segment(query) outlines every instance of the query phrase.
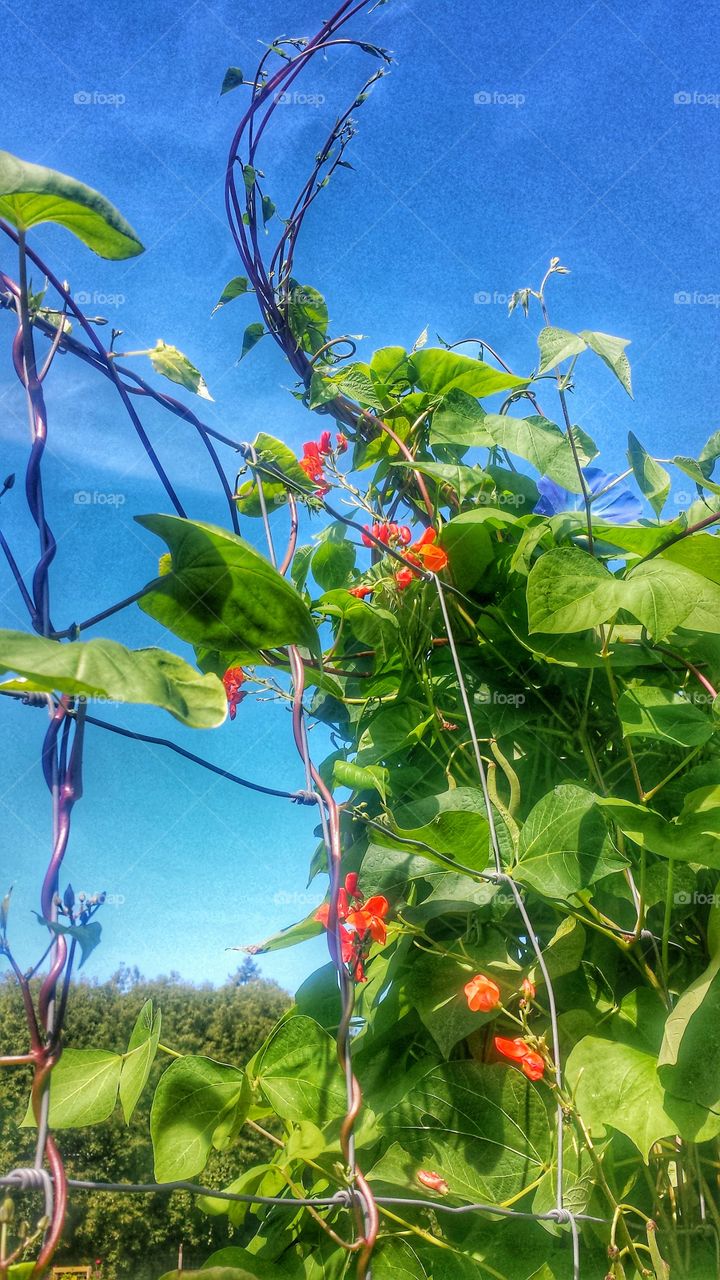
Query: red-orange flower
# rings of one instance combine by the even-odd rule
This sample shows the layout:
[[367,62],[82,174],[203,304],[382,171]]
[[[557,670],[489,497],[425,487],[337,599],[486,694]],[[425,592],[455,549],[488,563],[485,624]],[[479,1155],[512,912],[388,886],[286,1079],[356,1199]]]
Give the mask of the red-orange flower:
[[545,1064],[544,1060],[540,1054],[534,1051],[530,1050],[526,1055],[521,1064],[521,1069],[529,1080],[536,1081],[542,1079],[545,1069]]
[[358,898],[362,896],[359,892],[358,885],[358,873],[352,872],[347,874],[345,881],[345,890],[350,898]]
[[[337,919],[342,922],[347,918],[349,910],[349,902],[347,890],[341,887],[338,892],[337,907]],[[323,903],[315,914],[315,918],[327,928],[329,919],[330,903]]]
[[[382,943],[386,940],[387,932],[384,918],[390,908],[387,900],[380,896],[371,897],[365,904],[358,883],[358,873],[350,872],[346,877],[344,886],[338,890],[337,907],[338,933],[340,942],[342,961],[348,966],[353,977],[359,982],[365,981],[364,963],[371,940]],[[314,918],[328,929],[331,905],[327,902],[321,905],[316,912]],[[357,905],[352,907],[353,899]]]
[[536,990],[535,986],[529,978],[525,977],[522,982],[520,989],[524,1000],[531,1001],[535,999],[536,994]]
[[353,926],[362,939],[368,933],[375,942],[384,943],[387,936],[387,930],[384,918],[389,910],[389,903],[384,897],[378,895],[370,898],[360,907],[350,912],[347,917],[347,923]]
[[399,589],[404,589],[410,586],[417,576],[416,572],[409,568],[401,568],[395,575],[395,580],[396,584]]
[[332,452],[331,433],[329,430],[325,430],[321,434],[318,444],[318,450],[321,455],[326,455]]
[[501,994],[498,985],[490,978],[482,974],[477,974],[465,985],[464,990],[470,1010],[474,1012],[489,1012],[498,1006],[501,1001]]
[[417,1182],[441,1195],[446,1195],[449,1191],[449,1187],[446,1181],[436,1172],[429,1170],[418,1170],[416,1174]]
[[431,572],[438,573],[448,565],[448,557],[445,551],[436,545],[437,533],[436,529],[428,528],[417,541],[410,546],[408,553],[408,558],[415,559]]
[[389,525],[375,522],[372,526],[365,524],[362,539],[363,545],[369,548],[375,547],[378,541],[387,545],[389,541]]
[[347,451],[348,445],[348,440],[344,433],[338,432],[336,438],[337,443],[336,446],[337,453],[341,454]]
[[517,1063],[525,1075],[532,1080],[538,1080],[542,1078],[545,1068],[545,1062],[542,1056],[530,1048],[522,1038],[508,1039],[501,1037],[495,1037],[494,1042],[496,1050],[503,1056]]
[[368,596],[373,594],[374,587],[360,585],[349,589],[349,593],[359,599],[364,599]]
[[237,706],[241,703],[246,694],[240,690],[246,678],[241,667],[232,667],[227,669],[222,678],[228,702],[228,712],[231,720],[235,719]]
[[300,467],[310,479],[319,484],[325,482],[323,467],[323,462],[318,443],[312,441],[303,443],[303,457],[299,463]]

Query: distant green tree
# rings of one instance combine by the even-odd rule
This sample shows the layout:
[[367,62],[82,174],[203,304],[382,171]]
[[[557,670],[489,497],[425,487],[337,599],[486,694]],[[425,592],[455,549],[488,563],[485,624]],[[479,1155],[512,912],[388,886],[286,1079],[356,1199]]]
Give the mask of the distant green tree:
[[[188,984],[175,973],[147,981],[136,968],[122,967],[107,983],[78,982],[73,989],[66,1025],[65,1045],[79,1048],[99,1046],[123,1052],[140,1009],[149,998],[163,1011],[162,1043],[179,1052],[207,1056],[223,1062],[245,1064],[289,1005],[289,997],[276,984],[263,979],[257,965],[248,958],[221,987]],[[220,1248],[230,1240],[227,1216],[215,1219],[197,1213],[188,1194],[128,1195],[76,1192],[72,1195],[65,1242],[56,1263],[79,1264],[103,1260],[98,1272],[103,1280],[151,1280],[176,1264],[182,1242],[186,1267],[200,1264],[210,1248]],[[112,1182],[153,1182],[153,1158],[149,1130],[149,1116],[154,1087],[171,1059],[160,1052],[141,1103],[128,1127],[120,1110],[103,1126],[62,1132],[61,1146],[69,1176]],[[34,1131],[20,1127],[28,1103],[29,1073],[22,1070],[0,1072],[0,1172],[32,1162]],[[268,1143],[250,1130],[228,1154],[215,1153],[202,1179],[210,1185],[225,1186],[245,1167],[267,1157]],[[26,1030],[17,988],[9,978],[0,980],[0,1051],[15,1051],[25,1042]]]

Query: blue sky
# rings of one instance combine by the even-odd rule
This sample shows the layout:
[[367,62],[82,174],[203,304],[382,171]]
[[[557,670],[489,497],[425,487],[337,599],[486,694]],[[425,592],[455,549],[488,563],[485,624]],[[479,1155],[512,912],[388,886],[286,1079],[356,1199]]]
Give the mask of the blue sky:
[[[434,0],[394,0],[355,22],[355,33],[394,50],[397,62],[361,111],[350,171],[339,174],[306,224],[296,274],[327,294],[333,331],[367,334],[362,353],[389,342],[410,345],[425,326],[448,340],[484,336],[521,374],[535,365],[537,321],[507,316],[506,298],[518,286],[537,283],[555,253],[573,272],[551,286],[551,319],[566,328],[594,328],[629,338],[636,400],[630,401],[601,364],[588,358],[574,402],[575,418],[603,444],[604,461],[621,467],[629,428],[658,456],[696,453],[717,425],[718,311],[717,189],[720,86],[715,59],[719,17],[678,3],[530,5]],[[218,99],[226,65],[255,66],[262,41],[280,34],[313,34],[330,8],[313,0],[126,4],[90,7],[78,0],[3,0],[2,148],[79,177],[112,198],[146,243],[146,254],[127,263],[103,263],[59,228],[37,228],[32,242],[94,311],[125,332],[118,349],[147,348],[160,338],[181,348],[203,370],[215,402],[201,405],[205,419],[240,440],[266,429],[298,448],[315,426],[288,393],[289,373],[269,340],[237,367],[244,326],[257,317],[248,298],[210,318],[211,308],[238,264],[224,217],[222,188],[226,151],[243,104],[242,90]],[[67,872],[77,889],[108,889],[103,945],[87,968],[102,978],[124,960],[151,974],[174,969],[193,979],[221,980],[236,961],[224,948],[254,940],[304,914],[323,892],[306,889],[306,870],[314,845],[312,814],[282,801],[247,794],[159,749],[125,742],[97,730],[89,734],[84,798],[75,811]],[[46,383],[50,422],[45,475],[50,521],[60,541],[53,586],[55,625],[65,625],[138,588],[154,574],[160,544],[131,521],[136,513],[167,510],[167,502],[112,390],[65,356]],[[2,704],[0,722],[8,767],[0,791],[0,882],[16,882],[13,929],[24,965],[42,938],[30,915],[49,844],[49,814],[38,766],[43,712]],[[245,700],[236,721],[214,734],[194,734],[158,712],[118,707],[99,708],[108,720],[171,737],[232,770],[291,789],[303,783],[284,708]],[[311,68],[296,87],[304,97],[281,107],[265,163],[268,189],[283,213],[332,119],[371,68],[369,61],[345,52]],[[224,516],[205,460],[188,427],[148,409],[143,418],[192,515],[220,522]],[[27,452],[25,411],[8,356],[13,324],[0,316],[0,472],[23,471]],[[293,988],[325,955],[320,942],[263,959],[264,972]],[[2,528],[25,569],[36,551],[18,487],[2,502]],[[102,633],[134,645],[163,642],[150,620],[134,609],[108,623]],[[26,626],[8,573],[0,577],[0,625]],[[1,269],[15,273],[12,245],[0,245]]]

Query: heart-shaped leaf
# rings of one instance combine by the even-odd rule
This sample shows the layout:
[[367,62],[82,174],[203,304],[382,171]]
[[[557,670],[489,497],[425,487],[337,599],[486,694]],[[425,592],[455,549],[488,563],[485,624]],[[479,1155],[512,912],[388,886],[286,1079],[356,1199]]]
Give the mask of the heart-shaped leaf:
[[41,223],[52,222],[64,226],[102,258],[123,259],[135,256],[144,251],[143,246],[132,228],[113,205],[101,194],[73,178],[54,170],[22,160],[6,151],[0,151],[0,214],[22,232]]
[[136,516],[139,523],[163,539],[171,551],[171,570],[151,583],[149,592],[138,602],[143,610],[181,638],[199,646],[224,652],[235,649],[258,650],[289,644],[300,644],[317,651],[317,635],[307,606],[292,586],[252,547],[236,535],[216,526],[165,515]]
[[[183,723],[195,728],[212,728],[222,723],[227,713],[226,697],[221,683],[215,675],[202,675],[180,657],[161,649],[131,650],[114,641],[99,639],[68,644],[23,632],[2,629],[0,633],[0,671],[11,671],[27,678],[33,689],[102,698],[112,701],[153,705],[164,709]],[[20,681],[12,681],[14,689],[22,688]]]

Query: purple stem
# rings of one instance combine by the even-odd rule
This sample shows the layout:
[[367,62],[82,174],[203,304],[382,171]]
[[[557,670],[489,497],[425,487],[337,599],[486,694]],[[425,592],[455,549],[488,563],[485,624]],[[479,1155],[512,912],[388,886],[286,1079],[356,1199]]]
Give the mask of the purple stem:
[[[141,421],[130,400],[128,393],[116,372],[102,344],[81,310],[77,305],[69,292],[35,251],[26,248],[27,257],[34,263],[61,297],[87,335],[108,369],[108,375],[115,385],[142,444],[178,515],[185,517],[186,513],[146,433]],[[14,243],[19,243],[20,236],[11,226],[0,219],[0,228]]]

